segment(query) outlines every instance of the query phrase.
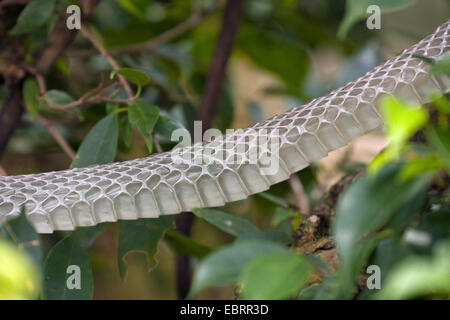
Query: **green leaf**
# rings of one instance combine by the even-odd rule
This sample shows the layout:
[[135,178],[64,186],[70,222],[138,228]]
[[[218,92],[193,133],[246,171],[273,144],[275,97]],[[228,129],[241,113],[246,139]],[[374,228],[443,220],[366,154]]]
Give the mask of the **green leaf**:
[[106,105],[106,113],[109,114],[114,112],[118,112],[117,111],[120,105],[118,104],[120,103],[111,102],[107,102]]
[[434,172],[438,170],[444,168],[445,164],[441,157],[434,154],[429,154],[423,157],[416,157],[409,159],[405,166],[400,173],[399,177],[403,179],[410,179],[421,175],[427,172]]
[[193,212],[196,216],[204,219],[211,224],[215,226],[221,230],[236,237],[240,236],[246,233],[258,231],[258,228],[248,220],[221,211],[205,208],[200,209],[194,209]]
[[212,251],[210,248],[203,245],[183,235],[178,232],[172,230],[168,230],[166,234],[165,239],[169,244],[173,250],[179,254],[194,257],[201,259]]
[[215,251],[202,260],[195,270],[193,282],[189,297],[193,297],[205,288],[213,286],[219,286],[231,283],[237,280],[240,273],[247,263],[255,257],[266,253],[277,252],[282,252],[286,250],[271,242],[258,241],[258,242],[251,241],[249,242],[240,242],[222,248]]
[[54,0],[40,0],[38,1],[31,1],[23,10],[20,14],[16,24],[9,32],[9,34],[14,35],[25,33],[29,32],[44,24],[50,17],[52,15],[55,3]]
[[185,127],[179,122],[169,117],[162,115],[160,115],[156,124],[154,128],[154,131],[159,135],[168,141],[171,141],[172,134],[174,130],[181,129],[185,129]]
[[450,54],[445,54],[444,56],[440,58],[433,62],[430,71],[433,74],[437,74],[437,75],[441,74],[449,76],[450,74]]
[[142,87],[149,83],[150,81],[150,77],[145,73],[141,71],[129,68],[122,68],[117,70],[113,70],[110,75],[111,80],[115,75],[116,73],[123,76],[124,77],[129,81],[138,86],[138,90],[136,94],[135,98],[139,97]]
[[393,228],[403,228],[418,212],[425,198],[428,180],[425,176],[405,181],[398,178],[398,174],[401,169],[401,166],[386,166],[375,175],[366,175],[348,187],[341,196],[337,206],[335,222],[333,228],[333,232],[341,263],[340,272],[342,283],[340,283],[341,294],[347,298],[353,288],[354,283],[364,262],[376,243],[372,236],[374,232],[384,225],[388,224]]
[[[298,94],[308,69],[308,55],[302,46],[291,38],[281,36],[277,33],[273,33],[251,24],[243,24],[239,31],[237,42],[237,46],[243,53],[249,57],[254,64],[278,76],[286,85],[290,93],[294,94]],[[267,49],[269,48],[277,48],[275,49]]]
[[434,247],[433,254],[431,258],[415,256],[403,260],[395,266],[389,274],[387,281],[377,296],[377,298],[386,299],[402,299],[425,298],[425,297],[446,299],[450,294],[450,242],[448,239],[437,243]]
[[377,5],[380,9],[382,13],[390,12],[398,10],[404,8],[413,4],[416,0],[347,0],[346,7],[346,12],[343,20],[340,25],[338,32],[338,36],[342,39],[346,36],[351,27],[359,21],[364,19],[370,15],[367,12],[367,8],[371,5]]
[[293,296],[298,293],[301,288],[306,284],[312,269],[308,262],[303,258],[293,252],[288,251],[284,252],[277,252],[261,255],[253,259],[243,270],[239,278],[242,288],[241,294],[243,299],[261,300],[272,299],[285,299]]
[[0,239],[0,299],[4,300],[37,299],[39,294],[41,285],[41,278],[37,267],[33,260],[22,250],[20,250],[10,242]]
[[284,221],[290,218],[294,218],[296,213],[294,210],[288,209],[281,207],[277,207],[275,211],[274,215],[271,222],[272,226],[276,227],[277,226]]
[[126,258],[129,253],[136,252],[145,254],[147,258],[147,262],[149,271],[155,267],[158,261],[154,257],[157,252],[159,241],[167,230],[173,226],[173,216],[160,216],[162,217],[134,220],[125,220],[120,222],[120,230],[118,254],[118,262],[121,278],[126,280],[127,268]]
[[128,116],[124,116],[120,121],[120,139],[123,143],[128,150],[131,146],[132,140],[132,127],[130,122]]
[[44,97],[46,101],[58,105],[63,105],[68,104],[74,101],[73,97],[71,96],[67,93],[63,91],[59,90],[50,90],[48,91],[47,91]]
[[[139,5],[139,0],[137,5],[135,2],[137,1],[120,0],[116,0],[116,1],[121,7],[134,16],[143,22],[147,22],[146,21],[145,7]],[[145,0],[143,4],[148,4]],[[141,3],[142,5],[142,0]]]
[[380,167],[388,162],[398,158],[403,147],[408,140],[416,131],[425,126],[428,120],[428,114],[425,109],[421,108],[420,105],[408,104],[392,96],[388,96],[382,101],[381,110],[385,122],[386,134],[389,141],[389,147],[373,160],[369,168],[371,172],[377,171]]
[[78,168],[96,164],[106,164],[114,161],[116,153],[118,138],[118,133],[117,114],[113,113],[108,115],[96,124],[91,130],[83,141],[71,166],[73,168]]
[[23,88],[23,95],[25,103],[27,109],[33,116],[37,114],[38,112],[39,106],[40,104],[38,98],[39,90],[37,82],[32,78],[28,78],[24,81]]
[[[56,244],[49,253],[44,264],[44,286],[43,295],[44,299],[53,300],[69,300],[92,299],[94,290],[94,284],[91,263],[87,250],[100,232],[104,229],[107,224],[100,224],[94,227],[79,228],[70,235]],[[68,272],[68,266],[75,266],[79,267],[80,273],[80,289],[74,288],[69,290],[67,283],[73,283],[73,278],[74,272]]]
[[313,300],[318,294],[321,285],[317,283],[315,283],[303,289],[302,289],[299,294],[298,296],[298,300]]
[[282,198],[267,192],[262,192],[257,194],[257,196],[259,196],[267,200],[284,208],[289,208],[289,206],[287,202]]
[[337,293],[338,286],[339,284],[335,275],[333,275],[324,278],[320,284],[312,284],[311,286],[307,287],[300,291],[298,298],[300,300],[335,300],[338,298]]
[[152,152],[152,147],[153,143],[151,133],[152,133],[157,122],[159,117],[159,108],[153,105],[141,103],[136,103],[128,106],[128,114],[129,120],[138,130],[142,135],[146,143],[149,152]]
[[428,113],[419,105],[406,103],[392,96],[388,96],[382,103],[381,111],[386,122],[386,129],[388,138],[390,143],[396,145],[404,143],[410,137],[419,129],[425,125],[428,119]]
[[444,160],[448,170],[450,170],[450,131],[444,129],[432,127],[430,126],[426,131],[426,135],[427,139],[436,150],[438,153]]
[[42,262],[43,255],[41,243],[41,239],[27,219],[24,211],[19,216],[15,218],[4,223],[0,230],[0,234],[14,243],[22,250],[26,251],[29,255],[35,261],[36,265],[40,266]]

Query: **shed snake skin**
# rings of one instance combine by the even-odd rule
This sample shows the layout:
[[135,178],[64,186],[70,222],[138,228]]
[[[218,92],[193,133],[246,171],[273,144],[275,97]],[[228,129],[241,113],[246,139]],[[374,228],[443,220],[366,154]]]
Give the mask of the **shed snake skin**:
[[[378,109],[380,100],[384,95],[393,94],[408,101],[423,104],[429,102],[429,92],[449,93],[450,79],[444,76],[430,76],[427,71],[428,65],[412,55],[422,55],[436,60],[448,53],[450,46],[450,19],[433,33],[395,57],[376,67],[360,78],[319,98],[248,128],[224,135],[221,139],[180,149],[194,158],[179,162],[175,162],[172,151],[133,160],[83,168],[36,174],[0,177],[0,225],[5,221],[19,214],[23,205],[29,220],[39,233],[51,233],[55,230],[72,230],[79,226],[92,226],[98,223],[123,219],[156,218],[161,215],[174,214],[200,207],[212,207],[221,206],[228,202],[239,200],[268,189],[272,185],[287,179],[293,173],[324,157],[330,152],[383,125]],[[247,161],[255,151],[253,147],[261,130],[275,133],[278,143],[262,145],[263,152],[279,165],[269,175],[262,171],[262,157],[256,157],[256,161]],[[206,150],[210,162],[199,161]]]

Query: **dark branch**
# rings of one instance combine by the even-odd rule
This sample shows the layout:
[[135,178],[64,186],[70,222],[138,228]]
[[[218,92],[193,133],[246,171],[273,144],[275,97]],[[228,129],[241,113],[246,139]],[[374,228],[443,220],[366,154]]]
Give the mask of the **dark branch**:
[[199,108],[198,119],[202,121],[203,130],[206,130],[212,127],[213,121],[216,114],[225,76],[227,63],[231,54],[234,41],[236,37],[239,24],[241,18],[244,0],[229,0],[226,5],[219,36],[214,53],[213,59],[211,63],[205,88],[202,100]]
[[[213,57],[199,110],[198,118],[202,121],[203,131],[211,128],[215,116],[217,112],[217,108],[220,97],[225,76],[227,63],[230,56],[242,14],[243,4],[245,0],[228,0],[226,4],[222,21],[221,28]],[[177,286],[178,299],[185,299],[190,289],[192,274],[190,267],[190,259],[186,256],[177,255],[176,260]],[[177,217],[176,222],[177,230],[186,236],[190,236],[194,216],[192,212],[183,212]]]
[[[5,150],[9,140],[18,125],[25,110],[23,101],[21,84],[26,75],[25,69],[23,72],[14,72],[14,84],[10,85],[10,92],[9,96],[4,103],[0,111],[0,158]],[[67,47],[74,39],[77,32],[73,30],[69,30],[66,26],[65,16],[57,23],[41,49],[35,54],[35,68],[37,73],[44,77],[48,74],[58,58]],[[82,4],[83,19],[86,19],[92,12],[94,7],[98,4],[99,0],[83,0],[79,2]],[[8,37],[5,33],[3,41],[8,41],[21,38],[17,37]],[[10,66],[22,71],[22,62]],[[5,75],[2,71],[1,77],[5,80]],[[18,54],[13,51],[12,54]]]

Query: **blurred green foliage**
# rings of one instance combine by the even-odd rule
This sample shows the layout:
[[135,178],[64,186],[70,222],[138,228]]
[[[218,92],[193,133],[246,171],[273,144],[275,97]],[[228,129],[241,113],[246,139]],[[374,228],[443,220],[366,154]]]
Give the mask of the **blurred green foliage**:
[[[102,271],[108,259],[87,252],[98,235],[106,233],[108,246],[118,238],[118,246],[111,249],[118,277],[124,278],[129,269],[128,260],[133,252],[145,253],[148,269],[158,267],[156,256],[161,244],[167,245],[172,255],[178,253],[192,257],[194,276],[190,297],[201,295],[207,288],[233,284],[238,286],[241,297],[250,299],[445,298],[450,297],[449,246],[450,218],[448,180],[450,165],[449,101],[446,96],[435,96],[429,108],[409,105],[393,96],[384,101],[382,108],[389,145],[370,165],[370,171],[348,187],[340,197],[330,231],[338,251],[340,265],[335,271],[317,256],[299,254],[296,239],[297,229],[307,221],[292,204],[289,185],[281,183],[247,201],[219,208],[194,210],[203,230],[194,238],[188,238],[173,230],[173,217],[124,221],[105,229],[103,225],[50,236],[38,236],[23,216],[10,221],[0,229],[0,256],[9,264],[0,263],[0,298],[37,298],[40,287],[39,274],[43,274],[43,287],[40,297],[48,299],[88,299],[94,296],[92,265]],[[173,130],[184,127],[191,131],[206,80],[222,16],[223,3],[217,0],[102,0],[87,25],[117,60],[122,69],[113,71],[104,57],[96,52],[83,37],[77,38],[46,79],[47,91],[41,98],[37,82],[30,77],[23,84],[25,104],[30,115],[25,126],[18,131],[11,144],[11,151],[32,153],[55,149],[55,143],[34,121],[35,115],[44,115],[59,123],[55,127],[78,152],[72,167],[82,167],[155,153],[153,133],[166,151],[176,143],[169,139]],[[264,98],[274,96],[297,104],[322,94],[363,74],[380,62],[381,52],[376,44],[378,35],[364,26],[368,1],[338,0],[247,0],[232,58],[242,60],[278,80],[264,88]],[[33,61],[33,55],[44,42],[59,16],[72,1],[56,0],[38,0],[27,5],[10,34],[24,34],[26,61]],[[108,72],[115,81],[119,74],[134,85],[135,97],[128,97],[113,88],[106,93],[111,100],[135,99],[134,103],[104,102],[63,112],[49,108],[49,104],[66,105],[98,85],[101,72]],[[222,130],[231,127],[237,110],[233,75],[229,72],[223,89],[214,125]],[[342,56],[343,67],[337,70],[335,77],[318,77],[310,57],[327,47]],[[368,290],[360,281],[366,265],[377,264],[382,270],[382,290]],[[206,13],[200,23],[166,42],[150,42],[200,12]],[[323,200],[313,196],[317,186],[317,168],[313,167],[298,173],[308,197],[314,206]],[[71,264],[81,265],[84,276],[81,291],[66,291],[67,266]],[[385,13],[412,5],[415,1],[402,0],[374,1],[369,4],[378,4]],[[263,120],[265,111],[261,101],[244,101],[253,121]],[[436,74],[449,74],[449,58],[430,62],[430,70]],[[411,143],[410,138],[420,130],[426,136],[427,144]],[[319,271],[324,275],[319,283],[309,281]],[[418,241],[417,233],[424,235],[429,241]],[[430,184],[437,191],[430,193]]]

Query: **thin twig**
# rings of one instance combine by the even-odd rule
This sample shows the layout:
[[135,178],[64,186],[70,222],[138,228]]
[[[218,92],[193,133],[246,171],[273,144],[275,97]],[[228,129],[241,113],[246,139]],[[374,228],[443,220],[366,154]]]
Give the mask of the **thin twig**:
[[[112,56],[96,38],[82,25],[81,30],[82,34],[90,41],[99,52],[100,54],[104,56],[112,68],[115,70],[121,69],[118,64]],[[129,101],[127,102],[134,102],[135,100],[134,94],[127,80],[122,76],[118,75],[120,81],[122,85],[127,93]],[[156,136],[152,133],[154,143],[158,152],[160,153],[163,151]],[[109,101],[113,101],[115,99],[108,99]],[[105,101],[107,100],[102,100]]]
[[303,186],[299,178],[296,174],[292,174],[288,180],[292,190],[296,199],[297,207],[300,213],[307,216],[309,215],[309,202],[304,190]]
[[207,79],[202,100],[199,107],[198,117],[202,122],[203,131],[211,128],[215,116],[217,112],[218,104],[220,98],[225,77],[227,63],[229,59],[237,32],[242,14],[244,0],[228,0],[225,9],[221,28],[215,49],[213,59],[210,65]]
[[[243,9],[244,0],[228,0],[226,4],[218,39],[215,49],[213,59],[210,65],[208,76],[199,110],[198,117],[202,122],[203,131],[209,129],[212,125],[214,117],[217,111],[217,106],[220,96],[225,76],[227,62],[230,56],[232,47],[236,36]],[[190,266],[190,257],[182,255],[176,255],[177,289],[178,299],[185,299],[190,289],[192,274]],[[183,212],[176,218],[176,225],[177,231],[186,236],[190,236],[194,216],[192,212]]]
[[155,145],[156,149],[158,153],[162,153],[163,151],[163,150],[154,132],[152,132],[152,135],[153,141]]
[[37,122],[38,122],[50,133],[61,148],[67,155],[72,161],[75,158],[76,154],[74,151],[67,142],[62,136],[47,119],[39,115],[36,115],[35,118]]
[[135,52],[146,51],[153,52],[156,47],[164,43],[170,42],[172,40],[180,36],[184,33],[190,30],[199,24],[219,8],[220,1],[216,1],[212,6],[204,10],[193,13],[188,19],[184,21],[170,29],[164,32],[147,42],[142,44],[111,50],[111,53],[115,54],[120,53],[131,53]]
[[0,165],[0,176],[7,176],[7,174],[4,168]]
[[[100,41],[93,36],[87,29],[87,28],[82,25],[80,30],[84,37],[86,37],[94,46],[99,52],[102,56],[104,56],[110,65],[114,70],[119,70],[120,68],[118,64],[115,60],[104,47],[100,42]],[[120,81],[123,87],[127,93],[131,100],[134,96],[133,92],[130,86],[124,77],[118,74],[119,81]]]

